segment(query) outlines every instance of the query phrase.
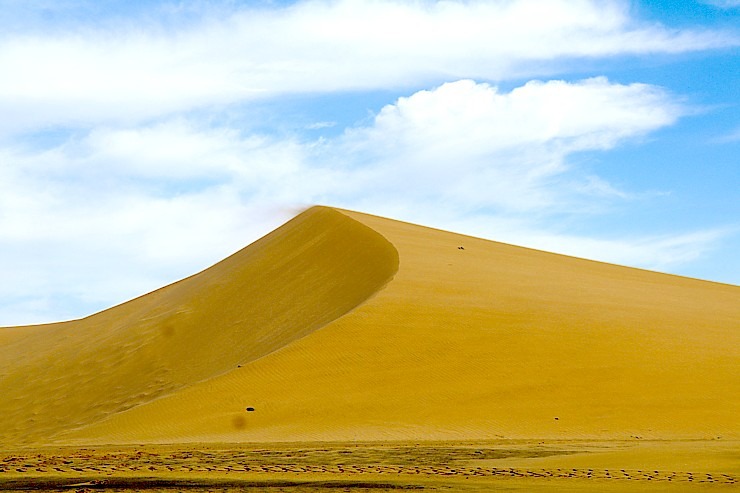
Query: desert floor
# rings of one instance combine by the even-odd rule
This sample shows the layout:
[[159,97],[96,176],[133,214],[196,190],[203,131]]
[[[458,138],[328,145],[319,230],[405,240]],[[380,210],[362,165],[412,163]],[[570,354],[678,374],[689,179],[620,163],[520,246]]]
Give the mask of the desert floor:
[[635,441],[550,441],[420,442],[237,444],[202,444],[81,448],[42,448],[0,452],[0,491],[11,491],[238,491],[309,492],[314,491],[378,491],[404,489],[439,491],[671,491],[731,491],[736,489],[740,473],[740,443],[733,441]]

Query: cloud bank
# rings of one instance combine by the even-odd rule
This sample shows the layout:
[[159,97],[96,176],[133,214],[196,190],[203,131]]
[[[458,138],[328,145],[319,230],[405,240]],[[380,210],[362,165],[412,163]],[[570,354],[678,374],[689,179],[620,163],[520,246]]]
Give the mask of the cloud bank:
[[79,26],[8,33],[0,36],[0,112],[6,116],[0,124],[0,133],[26,131],[42,126],[121,122],[129,124],[179,112],[271,98],[289,94],[419,87],[457,79],[496,80],[526,77],[554,71],[567,60],[664,53],[679,53],[740,45],[736,34],[706,30],[677,30],[632,19],[627,2],[582,0],[431,2],[337,0],[301,2],[276,9],[213,8],[203,7],[195,22],[191,15],[164,25],[144,17],[135,22]]

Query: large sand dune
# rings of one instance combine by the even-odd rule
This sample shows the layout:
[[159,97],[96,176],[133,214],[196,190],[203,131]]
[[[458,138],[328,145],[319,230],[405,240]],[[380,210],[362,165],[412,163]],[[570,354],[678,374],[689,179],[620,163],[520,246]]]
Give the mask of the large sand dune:
[[314,209],[236,254],[201,273],[134,300],[82,320],[57,324],[0,330],[9,333],[0,342],[0,443],[46,442],[59,433],[79,428],[228,372],[278,350],[348,312],[385,284],[397,270],[397,251],[379,234],[342,214],[326,209]]
[[292,441],[307,440],[470,440],[503,438],[614,439],[740,439],[740,288],[578,259],[478,239],[352,212],[314,207],[266,237],[206,271],[122,305],[78,321],[0,330],[0,443],[5,445]]

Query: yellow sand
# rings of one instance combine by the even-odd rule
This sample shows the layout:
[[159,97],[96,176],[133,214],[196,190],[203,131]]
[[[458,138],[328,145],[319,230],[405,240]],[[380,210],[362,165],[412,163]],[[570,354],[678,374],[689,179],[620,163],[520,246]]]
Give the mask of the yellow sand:
[[314,207],[277,231],[209,270],[146,296],[80,321],[22,329],[29,334],[0,337],[0,444],[72,444],[282,441],[313,440],[454,440],[510,438],[581,439],[740,439],[740,288],[567,257],[458,235],[352,212]]
[[474,443],[431,442],[309,443],[296,442],[277,444],[226,444],[210,443],[133,446],[111,446],[75,448],[67,447],[17,450],[0,454],[0,490],[4,491],[19,480],[35,488],[45,484],[61,490],[63,485],[97,481],[107,482],[108,487],[130,488],[122,491],[141,491],[144,485],[136,482],[153,479],[173,486],[202,484],[203,488],[194,491],[221,491],[226,480],[234,487],[251,485],[265,487],[281,482],[301,488],[283,487],[279,491],[312,492],[327,491],[318,484],[311,487],[307,482],[328,482],[343,491],[367,490],[361,486],[373,485],[375,491],[389,491],[382,486],[419,487],[452,491],[585,491],[613,492],[632,491],[713,491],[730,489],[738,483],[737,445],[726,441],[703,442],[698,448],[695,442],[648,442],[644,441],[585,443],[574,441],[539,443],[500,440]]
[[1,330],[0,350],[0,444],[44,443],[60,432],[73,430],[225,373],[279,349],[349,311],[386,283],[397,270],[397,251],[377,233],[339,213],[326,209],[313,209],[249,247],[201,273],[120,306],[75,322]]

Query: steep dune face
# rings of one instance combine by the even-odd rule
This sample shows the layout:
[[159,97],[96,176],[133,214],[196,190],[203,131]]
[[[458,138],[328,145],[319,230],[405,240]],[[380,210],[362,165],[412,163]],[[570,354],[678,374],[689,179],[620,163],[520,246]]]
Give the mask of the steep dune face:
[[393,280],[373,298],[315,332],[242,367],[58,438],[71,443],[222,441],[543,438],[739,438],[740,392],[737,379],[740,368],[740,288],[583,260],[506,245],[351,212],[344,214],[384,235],[400,253],[400,267]]
[[397,251],[378,233],[341,213],[327,208],[313,208],[250,246],[201,273],[124,304],[78,321],[38,326],[0,329],[0,444],[5,446],[47,442],[60,431],[67,432],[216,376],[264,357],[352,310],[388,282],[398,269]]

